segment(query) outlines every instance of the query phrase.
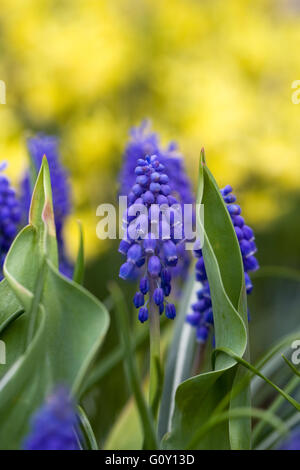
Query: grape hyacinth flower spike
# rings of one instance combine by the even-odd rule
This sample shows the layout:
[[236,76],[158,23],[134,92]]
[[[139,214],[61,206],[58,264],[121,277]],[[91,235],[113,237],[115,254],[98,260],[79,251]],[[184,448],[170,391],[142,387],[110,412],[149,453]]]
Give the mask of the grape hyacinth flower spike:
[[[124,162],[119,176],[120,184],[119,194],[127,196],[135,182],[136,175],[135,170],[139,159],[143,159],[148,155],[156,155],[160,163],[166,167],[169,180],[168,184],[171,190],[170,195],[174,197],[181,205],[188,204],[194,205],[195,200],[190,182],[185,169],[184,160],[182,156],[178,151],[177,143],[172,142],[165,148],[162,147],[158,134],[151,131],[149,120],[144,120],[140,125],[131,129],[130,134],[130,139],[126,147],[124,155]],[[178,262],[176,266],[171,269],[173,278],[182,279],[186,279],[191,258],[189,252],[184,249],[184,243],[176,245],[177,249]]]
[[31,430],[24,443],[24,450],[80,450],[79,441],[78,419],[75,411],[75,407],[67,389],[63,387],[59,387],[51,394],[43,405],[35,414],[32,419],[31,426]]
[[[146,209],[147,216],[140,214],[136,216],[126,215],[126,237],[120,242],[119,251],[127,257],[127,261],[121,266],[119,276],[125,280],[139,279],[139,291],[134,295],[133,303],[139,310],[138,318],[143,323],[149,319],[149,306],[160,314],[164,313],[170,319],[174,319],[176,315],[175,305],[169,303],[166,299],[171,294],[172,267],[176,266],[178,258],[176,245],[180,242],[179,233],[182,233],[182,226],[175,228],[170,212],[172,206],[178,204],[176,199],[170,195],[171,191],[168,177],[164,170],[165,168],[155,154],[138,160],[135,170],[136,181],[128,195],[128,212],[133,205],[138,213],[139,205]],[[150,231],[151,220],[157,223],[157,234]],[[155,220],[154,208],[160,208],[160,213]],[[131,231],[136,233],[139,229],[138,236],[132,237]]]
[[[41,134],[36,137],[29,138],[27,142],[28,149],[31,159],[32,164],[37,174],[42,163],[43,156],[46,155],[48,161],[51,179],[54,212],[59,256],[59,265],[60,271],[68,277],[72,277],[73,268],[66,254],[63,236],[63,230],[66,218],[70,214],[71,210],[70,190],[68,180],[68,174],[61,164],[59,150],[59,140],[54,136]],[[21,183],[21,188],[22,198],[21,198],[23,217],[23,224],[26,225],[28,216],[33,187],[33,183],[31,180],[30,171],[27,171],[24,178]]]
[[176,309],[174,304],[166,301],[170,294],[172,277],[171,270],[178,262],[177,246],[184,238],[182,223],[177,223],[176,216],[176,208],[181,207],[171,193],[168,176],[164,166],[156,155],[138,159],[135,169],[136,181],[128,195],[128,207],[124,221],[125,227],[125,237],[120,244],[119,251],[127,257],[127,261],[121,266],[119,276],[126,280],[139,278],[139,289],[136,293],[133,300],[135,307],[139,309],[138,318],[142,324],[149,319],[150,343],[150,373],[149,402],[154,417],[156,416],[158,404],[157,396],[161,393],[157,378],[157,371],[160,366],[160,315],[165,314],[167,318],[174,319],[176,315]]
[[1,173],[6,168],[6,163],[0,163],[0,281],[3,277],[2,270],[6,255],[17,233],[18,226],[21,220],[21,208],[14,189],[12,188],[9,179]]
[[[241,208],[236,203],[236,197],[232,193],[232,187],[227,185],[220,191],[232,220],[239,244],[243,261],[246,291],[248,295],[254,289],[248,272],[255,271],[260,267],[255,256],[257,249],[254,239],[254,231],[245,223],[244,219],[241,215]],[[213,324],[213,314],[209,283],[208,281],[201,249],[195,244],[194,253],[197,259],[196,266],[196,280],[200,282],[201,286],[197,293],[197,302],[192,305],[193,312],[187,315],[186,321],[196,328],[197,341],[200,343],[205,343],[208,337],[211,328]]]

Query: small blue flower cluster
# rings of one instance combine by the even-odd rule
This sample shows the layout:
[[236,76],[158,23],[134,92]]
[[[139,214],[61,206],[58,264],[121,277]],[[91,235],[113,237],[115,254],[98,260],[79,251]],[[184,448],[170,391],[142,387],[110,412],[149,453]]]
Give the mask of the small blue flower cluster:
[[[143,275],[140,279],[139,291],[134,295],[134,306],[139,309],[139,319],[143,324],[148,318],[149,314],[147,306],[149,301],[155,303],[161,315],[164,311],[167,318],[174,319],[176,315],[176,310],[173,304],[166,302],[165,298],[169,296],[171,291],[171,268],[177,265],[178,257],[178,247],[183,237],[183,226],[177,226],[171,208],[178,207],[177,199],[171,196],[171,189],[169,185],[169,179],[165,171],[165,167],[156,155],[139,158],[135,170],[136,180],[128,196],[128,207],[125,220],[125,237],[120,243],[119,252],[128,257],[127,261],[121,266],[119,275],[123,280],[136,279],[141,272],[141,268],[145,266]],[[154,214],[154,208],[158,208],[159,214]],[[145,302],[145,297],[148,293],[149,299]],[[153,221],[156,228],[153,230]],[[133,206],[134,212],[130,211]]]
[[80,434],[78,428],[78,421],[74,405],[66,388],[62,387],[56,389],[52,395],[48,398],[46,402],[36,413],[32,418],[31,431],[24,443],[24,450],[80,450],[79,441]]
[[[135,176],[134,172],[138,159],[144,158],[148,155],[157,155],[161,164],[162,164],[168,169],[169,183],[171,190],[171,194],[178,199],[179,204],[194,204],[194,197],[190,181],[185,170],[184,160],[178,151],[176,143],[172,142],[164,149],[161,145],[158,135],[150,130],[149,122],[145,119],[140,126],[132,128],[130,132],[130,140],[125,150],[124,161],[119,178],[120,182],[120,194],[124,195],[128,194],[134,184]],[[180,255],[176,267],[172,268],[172,276],[184,280],[187,275],[190,262],[190,253],[186,250],[183,243],[178,246],[178,253],[180,250]]]
[[[260,267],[254,255],[257,250],[254,240],[254,234],[252,229],[246,225],[244,219],[241,215],[241,208],[236,203],[236,198],[232,193],[232,187],[228,185],[220,191],[227,206],[228,211],[231,217],[240,247],[243,261],[244,269],[246,291],[249,295],[253,288],[248,272],[255,271]],[[197,340],[203,343],[207,340],[210,329],[213,324],[213,314],[210,290],[201,249],[195,246],[194,253],[197,259],[196,268],[196,278],[202,285],[197,294],[197,301],[192,307],[193,313],[187,315],[186,321],[196,328],[196,332]]]
[[[68,182],[68,176],[60,161],[59,148],[58,150],[59,142],[55,136],[50,136],[41,134],[36,137],[28,139],[27,143],[29,152],[33,163],[37,172],[39,171],[42,161],[43,156],[46,155],[48,161],[50,173],[53,197],[53,203],[57,237],[59,254],[60,267],[60,271],[67,276],[71,278],[73,268],[66,256],[63,237],[63,229],[65,221],[71,210],[70,194],[70,190]],[[21,184],[22,192],[23,223],[26,224],[29,210],[32,193],[32,185],[30,179],[30,175],[28,170]]]
[[21,210],[20,205],[13,188],[11,187],[10,182],[6,176],[1,173],[5,168],[7,164],[4,163],[0,164],[0,281],[2,278],[2,270],[5,258],[13,240],[17,233],[17,229],[21,219]]

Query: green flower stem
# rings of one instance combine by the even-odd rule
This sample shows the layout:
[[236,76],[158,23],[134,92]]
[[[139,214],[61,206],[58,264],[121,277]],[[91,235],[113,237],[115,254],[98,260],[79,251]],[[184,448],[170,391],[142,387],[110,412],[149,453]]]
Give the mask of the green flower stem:
[[156,419],[160,399],[162,390],[162,373],[160,355],[160,316],[158,308],[153,299],[153,293],[155,289],[155,281],[151,280],[150,283],[149,297],[150,295],[149,306],[150,351],[150,376],[149,399],[150,408],[151,408],[154,419]]

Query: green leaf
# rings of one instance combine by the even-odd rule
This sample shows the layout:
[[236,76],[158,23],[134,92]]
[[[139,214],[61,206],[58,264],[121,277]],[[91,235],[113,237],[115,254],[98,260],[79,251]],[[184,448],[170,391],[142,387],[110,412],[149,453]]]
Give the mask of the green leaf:
[[[127,450],[141,449],[143,445],[143,430],[139,416],[139,412],[136,404],[136,400],[131,396],[120,414],[116,417],[116,421],[112,423],[111,429],[104,444],[104,448],[112,450],[116,449]],[[172,333],[173,326],[167,318],[163,317],[161,320],[162,331],[161,340],[161,349],[162,357],[164,357],[168,346],[170,343],[170,337]],[[132,341],[133,350],[135,350],[138,338],[144,342],[145,337],[149,342],[149,329],[141,325],[139,334],[134,337]],[[148,396],[149,390],[149,376],[147,376],[142,380],[140,385],[144,396]],[[124,359],[123,348],[119,348],[123,361]],[[108,355],[106,365],[109,366],[109,359],[110,355]],[[127,306],[124,306],[124,314],[127,310]],[[141,337],[143,331],[145,336]],[[107,369],[106,367],[105,373],[107,373]],[[131,331],[131,337],[133,336]]]
[[[224,347],[231,348],[239,358],[247,354],[247,319],[246,298],[242,260],[239,246],[229,214],[216,183],[206,166],[202,155],[200,165],[198,191],[198,203],[204,204],[204,225],[199,221],[204,234],[203,254],[211,292],[214,315],[216,344],[217,348]],[[177,389],[175,400],[175,409],[173,417],[171,432],[166,435],[162,443],[163,447],[169,449],[187,448],[199,426],[203,425],[210,419],[218,404],[241,378],[242,374],[236,360],[225,354],[219,354],[216,361],[216,366],[214,371],[202,374],[185,381]],[[207,432],[197,444],[198,449],[223,449],[227,448],[246,449],[250,447],[250,436],[251,432],[249,416],[238,419],[228,420],[218,424],[213,432]],[[234,397],[230,404],[231,412],[236,407],[240,408],[249,407],[249,391],[248,387],[239,395]]]
[[[275,445],[277,445],[277,443],[280,438],[280,433],[279,433],[275,429],[275,431],[268,435],[263,441],[258,444],[260,445],[255,446],[255,450],[268,450],[274,446]],[[297,413],[292,416],[287,420],[285,422],[285,427],[289,430],[297,426],[300,421],[300,413],[297,412]]]
[[186,316],[192,303],[196,302],[197,299],[196,294],[198,287],[194,279],[195,263],[191,263],[188,279],[185,284],[175,321],[175,327],[172,342],[168,352],[162,398],[161,402],[159,420],[158,433],[160,440],[169,429],[170,423],[170,418],[173,412],[174,406],[175,393],[178,385],[190,376],[192,365],[193,357],[195,350],[195,331],[189,324],[185,322]]
[[[143,430],[142,428],[138,410],[134,399],[130,399],[122,410],[112,428],[104,444],[104,450],[134,450],[141,449],[143,445]],[[144,392],[146,392],[145,387],[144,388]]]
[[[260,359],[253,367],[253,370],[248,368],[249,371],[237,385],[227,393],[219,403],[215,411],[218,413],[223,410],[229,404],[232,397],[234,395],[248,386],[251,380],[251,392],[259,396],[257,379],[263,384],[268,384],[254,371],[258,370],[260,374],[270,373],[278,368],[282,368],[282,356],[276,358],[283,348],[290,344],[294,339],[299,338],[299,332],[294,332],[293,334],[285,336],[281,339],[268,351]],[[269,409],[273,411],[272,405]],[[280,359],[280,363],[278,363],[278,359]],[[283,398],[281,395],[279,398]]]
[[85,443],[85,450],[99,450],[97,442],[91,426],[87,416],[85,412],[82,407],[78,406],[77,408],[80,425],[80,428],[82,432],[84,441]]
[[82,225],[80,222],[78,223],[79,227],[80,236],[79,243],[79,247],[73,275],[73,280],[79,284],[83,284],[84,276],[84,247],[83,232]]
[[[57,384],[66,384],[76,396],[89,367],[103,340],[109,325],[109,316],[104,306],[93,296],[79,285],[61,275],[56,268],[56,240],[53,233],[52,206],[51,190],[45,158],[35,187],[31,208],[30,225],[24,228],[17,236],[6,258],[4,267],[5,281],[0,285],[0,289],[7,292],[8,307],[0,300],[2,325],[1,339],[6,342],[7,364],[0,367],[0,448],[5,449],[16,449],[20,447],[29,427],[30,417]],[[17,315],[18,305],[24,312]]]
[[[226,354],[230,357],[234,359],[242,365],[247,369],[261,378],[272,387],[280,394],[293,406],[299,411],[300,411],[300,403],[299,403],[292,397],[287,393],[275,384],[269,379],[265,376],[255,367],[237,355],[231,350],[228,348],[220,348],[220,351]],[[296,374],[299,374],[298,370]],[[215,351],[218,352],[218,349]]]
[[235,408],[235,409],[213,415],[205,424],[198,429],[191,442],[188,446],[188,450],[191,450],[195,448],[204,435],[214,429],[219,423],[228,421],[228,419],[234,420],[246,417],[252,418],[256,418],[271,425],[276,430],[279,435],[284,435],[287,433],[287,429],[283,421],[271,412],[267,410],[266,411],[254,408],[248,407],[250,408]]
[[[112,371],[112,369],[122,362],[124,355],[122,348],[118,347],[114,349],[101,360],[101,363],[97,364],[91,371],[84,382],[81,391],[80,396],[82,396],[86,393],[101,380],[106,377],[107,374]],[[148,330],[146,328],[142,328],[133,340],[133,350],[136,351],[140,347],[145,344],[146,340],[148,340],[149,334]]]
[[44,156],[35,186],[33,192],[29,214],[29,224],[37,229],[36,233],[38,237],[41,252],[45,254],[52,262],[58,268],[58,257],[56,235],[56,231],[53,208],[51,184],[49,168],[46,157]]
[[9,286],[6,279],[3,279],[0,284],[0,334],[20,313],[24,312],[17,298]]
[[282,357],[286,363],[297,377],[300,377],[300,373],[294,365],[282,354]]
[[29,420],[32,413],[35,409],[43,400],[44,396],[50,391],[49,389],[43,393],[41,385],[46,383],[46,371],[43,363],[41,367],[41,352],[43,352],[43,344],[46,339],[45,317],[45,313],[41,310],[37,319],[37,327],[35,335],[32,341],[24,354],[24,343],[23,339],[27,332],[27,324],[25,315],[23,315],[13,322],[12,326],[6,329],[4,335],[1,335],[1,339],[6,342],[7,364],[0,367],[0,419],[1,423],[0,434],[0,449],[20,449],[23,439],[29,428]]
[[124,354],[124,358],[128,381],[135,399],[144,435],[144,443],[145,449],[157,449],[157,444],[153,418],[144,398],[141,385],[142,385],[138,372],[136,362],[134,357],[129,324],[129,315],[125,301],[121,290],[114,282],[110,286],[111,292],[115,300],[117,319],[117,323],[119,327],[119,332]]
[[[296,339],[300,339],[300,330],[299,330],[285,336],[276,342],[260,359],[255,365],[255,367],[265,374],[266,373],[271,374],[279,368],[282,368],[282,361],[281,354],[284,349],[289,348],[292,342]],[[253,394],[259,394],[260,385],[265,382],[259,377],[255,376],[252,381],[251,388]]]
[[[262,421],[256,425],[253,431],[253,436],[252,434],[253,441],[253,445],[256,446],[260,443],[260,436],[264,428],[266,423]],[[281,395],[279,395],[268,408],[270,412],[274,413],[278,410],[285,400],[285,398]],[[295,390],[299,385],[299,381],[298,377],[293,376],[292,378],[284,389],[285,392],[289,394]],[[298,412],[299,418],[300,421],[300,415]]]

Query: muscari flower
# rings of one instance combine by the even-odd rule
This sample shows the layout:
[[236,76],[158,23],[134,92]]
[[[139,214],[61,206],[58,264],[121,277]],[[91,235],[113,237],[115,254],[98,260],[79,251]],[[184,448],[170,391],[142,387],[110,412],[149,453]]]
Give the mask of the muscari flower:
[[149,302],[156,306],[160,314],[164,313],[170,319],[174,319],[176,315],[175,306],[165,300],[171,293],[172,268],[176,266],[178,261],[177,246],[184,240],[183,225],[176,222],[176,216],[172,217],[173,210],[180,205],[171,194],[171,188],[169,184],[169,178],[158,156],[153,155],[139,158],[134,171],[135,175],[135,181],[128,195],[128,207],[124,221],[125,227],[125,238],[120,242],[119,251],[127,257],[127,261],[121,266],[119,276],[125,280],[139,279],[139,290],[135,295],[133,300],[135,307],[139,309],[139,320],[143,323],[147,320],[149,315],[148,306]]
[[[71,209],[70,192],[68,181],[68,174],[61,164],[58,146],[60,141],[54,136],[50,136],[41,134],[36,137],[29,138],[27,144],[31,159],[36,171],[39,171],[42,161],[44,155],[46,155],[48,161],[50,173],[53,197],[53,203],[57,237],[59,257],[60,271],[68,277],[72,276],[73,268],[66,255],[63,237],[63,229],[66,218],[70,213]],[[21,200],[23,216],[23,222],[25,226],[27,221],[32,193],[32,184],[29,171],[27,171],[21,185],[22,195]]]
[[[135,170],[138,159],[142,159],[149,155],[156,155],[159,159],[160,163],[164,165],[168,172],[169,184],[171,191],[171,195],[175,197],[182,206],[185,204],[194,204],[194,196],[190,182],[185,170],[184,160],[178,151],[176,143],[172,142],[166,148],[162,148],[158,135],[150,130],[149,122],[145,119],[139,126],[131,129],[130,134],[131,138],[125,150],[124,161],[122,169],[119,176],[120,184],[120,195],[127,195],[130,191],[135,182]],[[178,264],[172,268],[172,276],[185,279],[187,274],[190,261],[189,251],[185,250],[184,243],[177,245]]]
[[74,404],[70,397],[68,390],[63,387],[59,387],[51,394],[43,405],[34,415],[31,421],[31,430],[24,443],[24,450],[80,450],[79,440],[80,434],[78,430],[78,421]]
[[[255,271],[259,268],[258,262],[254,255],[257,249],[254,239],[254,234],[252,229],[245,223],[244,219],[241,215],[241,208],[236,203],[236,198],[232,193],[232,187],[228,185],[220,191],[227,206],[228,211],[231,217],[238,240],[242,256],[244,269],[246,291],[249,295],[253,288],[248,272]],[[194,253],[197,259],[196,266],[196,280],[201,282],[201,287],[197,293],[197,302],[192,305],[193,312],[186,317],[186,321],[196,328],[196,333],[197,339],[200,343],[204,343],[207,339],[211,328],[213,324],[213,314],[210,290],[201,249],[196,246],[195,245]]]
[[10,183],[9,179],[1,173],[5,168],[7,164],[3,163],[0,166],[0,280],[3,278],[2,271],[5,258],[13,240],[16,236],[19,223],[21,219],[21,208],[15,192]]

